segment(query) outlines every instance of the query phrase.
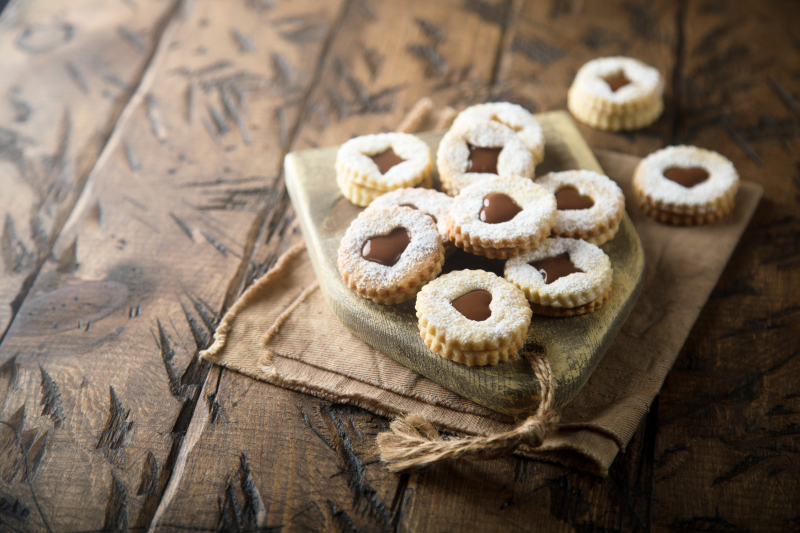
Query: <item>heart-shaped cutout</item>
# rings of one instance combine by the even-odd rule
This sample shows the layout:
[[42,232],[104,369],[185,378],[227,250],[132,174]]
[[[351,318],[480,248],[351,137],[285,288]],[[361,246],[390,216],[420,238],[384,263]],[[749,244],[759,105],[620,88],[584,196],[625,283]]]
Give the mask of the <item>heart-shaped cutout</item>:
[[666,178],[683,186],[683,187],[690,188],[707,180],[710,174],[704,169],[700,167],[693,167],[689,168],[679,167],[671,167],[663,172]]
[[391,147],[384,152],[371,156],[371,158],[377,165],[381,174],[385,174],[390,169],[396,165],[406,161],[395,153]]
[[468,144],[470,154],[469,159],[468,172],[477,173],[488,173],[497,174],[497,163],[502,147],[479,147]]
[[631,83],[631,81],[625,75],[623,71],[603,79],[614,93],[621,88]]
[[490,304],[492,300],[492,294],[484,290],[474,290],[457,298],[451,302],[454,308],[467,318],[471,320],[480,322],[489,318],[491,314]]
[[480,212],[480,220],[486,223],[495,224],[509,221],[513,219],[522,209],[512,198],[503,193],[492,193],[484,198],[483,203],[483,207]]
[[529,263],[532,266],[539,271],[542,275],[546,284],[550,284],[565,276],[575,273],[581,273],[585,272],[576,267],[571,261],[568,253],[566,252],[557,256],[547,258]]
[[367,260],[373,262],[386,266],[392,266],[397,263],[410,242],[410,236],[406,228],[399,227],[394,229],[387,235],[381,236],[377,236],[367,240],[362,248],[362,257]]
[[587,196],[582,195],[578,190],[570,187],[559,189],[555,194],[558,210],[578,210],[591,208],[594,204],[593,199]]

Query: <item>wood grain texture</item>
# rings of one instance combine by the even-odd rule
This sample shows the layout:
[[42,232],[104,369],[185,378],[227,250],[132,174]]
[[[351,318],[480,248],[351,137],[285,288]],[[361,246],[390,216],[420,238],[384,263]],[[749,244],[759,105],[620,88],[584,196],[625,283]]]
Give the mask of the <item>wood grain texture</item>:
[[671,80],[679,52],[679,3],[663,0],[651,2],[583,2],[567,0],[556,0],[552,2],[519,2],[507,30],[506,44],[498,68],[496,94],[504,99],[516,102],[537,111],[566,108],[567,91],[578,69],[585,63],[598,57],[622,55],[634,57],[660,70],[665,82],[665,112],[655,124],[641,130],[621,134],[598,131],[579,123],[580,132],[594,149],[609,149],[642,157],[663,146],[672,127],[674,95]]
[[800,490],[797,441],[800,407],[796,376],[800,366],[796,332],[800,329],[800,267],[798,243],[800,122],[795,103],[800,90],[796,75],[800,55],[790,22],[800,15],[799,7],[774,1],[746,8],[734,2],[721,2],[713,7],[697,1],[685,5],[682,49],[686,52],[677,78],[680,104],[674,142],[692,143],[719,151],[732,160],[743,177],[757,180],[766,187],[761,206],[699,319],[660,395],[654,463],[653,523],[656,530],[789,531],[799,528]]
[[[189,525],[202,529],[231,531],[278,530],[351,531],[390,531],[394,520],[392,506],[399,484],[379,466],[373,438],[385,425],[383,420],[360,409],[326,404],[314,398],[250,380],[240,374],[222,371],[223,380],[214,382],[211,394],[226,415],[215,424],[209,422],[187,459],[187,469],[171,504],[158,521],[156,531],[179,531]],[[247,463],[255,490],[251,490],[243,461]]]
[[104,143],[130,97],[155,47],[159,31],[170,10],[170,3],[146,1],[136,10],[122,4],[102,5],[88,1],[71,2],[68,8],[60,2],[39,0],[16,3],[7,9],[0,24],[0,112],[0,173],[3,177],[3,189],[0,195],[0,338],[6,330],[40,268],[50,254],[53,243],[75,203]]
[[[33,530],[73,531],[142,529],[151,524],[173,472],[179,467],[194,412],[213,410],[213,420],[224,420],[225,414],[201,392],[209,369],[197,361],[197,350],[207,343],[230,290],[235,295],[255,246],[250,229],[262,227],[263,210],[278,193],[274,189],[284,154],[276,112],[280,107],[292,129],[314,75],[316,61],[306,59],[318,53],[339,12],[335,4],[309,14],[296,4],[264,14],[243,2],[235,7],[205,1],[175,14],[169,35],[161,35],[163,60],[153,64],[144,77],[150,82],[126,124],[118,126],[112,154],[93,170],[52,248],[55,261],[44,263],[0,348],[0,356],[15,384],[7,387],[0,419],[5,429],[0,463],[7,496],[27,510],[26,527]],[[278,54],[295,67],[292,84],[279,83],[269,58]],[[231,30],[253,36],[255,51],[242,51]],[[196,121],[187,116],[187,87],[196,86]]]
[[[98,153],[162,28],[168,1],[126,0],[104,3],[17,2],[0,20],[0,227],[0,332],[9,324],[11,303],[19,312],[0,349],[0,515],[11,530],[66,531],[154,529],[391,531],[792,531],[800,527],[796,440],[800,416],[796,379],[800,278],[798,204],[800,200],[800,86],[795,3],[772,1],[755,4],[716,0],[579,2],[505,0],[294,2],[193,2],[150,92],[134,115],[106,169],[83,187]],[[633,440],[604,480],[547,464],[517,459],[447,465],[416,474],[392,477],[375,464],[371,441],[386,421],[216,369],[207,372],[193,361],[220,311],[299,234],[278,173],[286,150],[339,144],[353,135],[392,130],[420,95],[457,108],[492,99],[517,101],[535,112],[563,108],[574,71],[591,58],[622,53],[659,67],[666,78],[666,113],[654,126],[627,135],[580,129],[592,148],[609,148],[641,156],[666,144],[686,142],[717,150],[733,160],[742,175],[765,186],[765,199],[687,342],[675,368]]]
[[[375,462],[374,436],[385,423],[358,409],[329,407],[325,402],[252,381],[223,369],[217,395],[232,420],[262,420],[280,413],[280,418],[248,425],[233,424],[225,430],[202,436],[186,461],[205,466],[187,470],[172,503],[159,522],[158,529],[177,530],[191,518],[193,526],[214,529],[220,523],[219,498],[224,502],[226,487],[221,481],[235,474],[240,453],[248,457],[251,463],[262,465],[268,456],[270,477],[258,484],[261,494],[271,494],[271,509],[265,523],[267,527],[286,530],[387,531],[397,530],[407,481],[387,473]],[[475,85],[485,85],[490,79],[500,36],[499,27],[455,2],[431,3],[349,2],[324,58],[318,81],[310,95],[300,127],[290,142],[293,148],[338,143],[357,133],[391,131],[419,97],[439,89],[454,94],[449,81],[459,69]],[[296,226],[286,226],[291,210],[277,218],[271,211],[258,239],[254,273],[261,272],[275,261],[274,252],[286,246],[282,243],[297,239]],[[223,464],[207,461],[206,457],[227,453],[231,460]],[[341,430],[355,447],[352,454],[342,442]],[[479,50],[474,59],[469,56],[478,46],[493,50],[490,55]],[[212,510],[199,516],[194,510],[199,507]],[[477,32],[483,40],[472,42],[469,36]],[[378,497],[365,498],[374,488]],[[233,428],[240,431],[233,440],[230,434]],[[366,462],[366,474],[359,473]]]

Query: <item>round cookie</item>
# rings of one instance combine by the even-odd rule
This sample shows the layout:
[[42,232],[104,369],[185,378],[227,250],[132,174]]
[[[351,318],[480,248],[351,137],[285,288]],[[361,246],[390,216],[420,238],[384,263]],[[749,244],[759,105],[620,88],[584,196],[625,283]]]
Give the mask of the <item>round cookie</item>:
[[677,225],[696,225],[712,222],[723,217],[732,209],[739,186],[739,177],[733,164],[719,153],[692,146],[670,146],[650,154],[641,161],[634,172],[633,183],[638,205],[649,215],[662,222]]
[[591,312],[597,309],[608,299],[611,293],[613,272],[609,258],[599,247],[583,240],[556,237],[545,241],[537,248],[511,259],[506,262],[504,274],[506,279],[521,289],[529,301],[533,312],[553,316],[572,316]]
[[486,257],[507,259],[535,247],[550,234],[556,213],[556,202],[554,196],[529,179],[510,176],[486,178],[464,189],[454,200],[447,218],[447,233],[450,240],[465,251]]
[[534,164],[538,164],[544,159],[545,138],[540,124],[530,112],[521,106],[507,102],[495,102],[470,106],[458,114],[451,128],[458,128],[475,121],[493,121],[498,122],[514,130],[534,156]]
[[632,58],[617,56],[596,59],[584,64],[578,72],[568,92],[568,108],[575,118],[592,127],[603,130],[614,131],[639,129],[656,121],[663,111],[663,80],[658,70]]
[[441,356],[470,366],[496,364],[507,360],[523,346],[532,314],[524,294],[518,288],[496,275],[482,270],[462,270],[443,275],[424,287],[417,297],[416,307],[420,333],[426,345]]
[[432,154],[428,145],[413,135],[402,133],[384,133],[356,137],[346,142],[338,148],[335,166],[337,183],[345,197],[358,205],[366,206],[373,199],[383,193],[400,188],[432,183],[431,175],[433,164]]
[[338,265],[344,281],[351,289],[361,296],[383,304],[399,303],[414,297],[421,288],[440,273],[444,260],[444,253],[441,237],[431,217],[418,210],[405,207],[366,209],[351,223],[342,240],[338,252]]
[[507,176],[511,175],[527,178],[533,178],[535,163],[532,154],[519,137],[512,129],[496,121],[473,121],[448,131],[441,140],[437,153],[437,165],[443,189],[448,195],[455,196],[465,187],[493,176]]
[[431,217],[436,225],[443,240],[446,252],[450,248],[454,248],[446,232],[446,223],[448,212],[454,199],[445,194],[431,189],[415,188],[403,188],[381,195],[372,202],[368,209],[379,208],[388,208],[396,206],[403,206],[417,209]]
[[625,197],[620,187],[608,177],[589,170],[570,170],[558,172],[553,172],[537,178],[535,182],[556,196],[557,208],[552,234],[561,237],[584,239],[599,246],[612,239],[619,230],[619,224],[625,212]]

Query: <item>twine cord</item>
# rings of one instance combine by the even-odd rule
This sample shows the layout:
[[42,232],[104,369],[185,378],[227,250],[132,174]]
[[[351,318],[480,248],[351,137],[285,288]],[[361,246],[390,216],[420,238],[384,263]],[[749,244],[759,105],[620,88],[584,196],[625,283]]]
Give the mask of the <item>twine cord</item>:
[[462,438],[442,439],[438,432],[430,422],[417,415],[412,414],[396,420],[390,425],[391,431],[380,434],[377,438],[381,460],[390,471],[397,472],[426,466],[442,460],[463,457],[479,460],[486,460],[508,456],[514,452],[519,445],[524,443],[533,448],[541,446],[545,439],[556,430],[558,423],[558,414],[553,411],[555,380],[550,366],[544,354],[526,352],[524,355],[532,367],[541,387],[541,400],[536,412],[510,431],[491,435]]

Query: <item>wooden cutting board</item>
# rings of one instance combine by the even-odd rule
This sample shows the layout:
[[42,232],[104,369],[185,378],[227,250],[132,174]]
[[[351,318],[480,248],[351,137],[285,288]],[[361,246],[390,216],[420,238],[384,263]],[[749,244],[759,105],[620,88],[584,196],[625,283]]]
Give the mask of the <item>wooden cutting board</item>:
[[[338,146],[287,154],[285,161],[286,184],[304,235],[317,278],[326,301],[336,316],[360,338],[396,361],[467,398],[491,409],[514,416],[523,416],[535,409],[539,401],[539,385],[529,364],[518,356],[498,365],[471,367],[445,359],[429,350],[419,335],[413,299],[395,306],[385,306],[359,297],[344,284],[337,266],[337,252],[341,239],[350,223],[363,209],[352,204],[342,196],[336,184],[334,165]],[[556,407],[566,405],[587,381],[626,319],[641,290],[644,270],[644,255],[638,235],[626,213],[616,238],[602,247],[612,261],[614,290],[610,299],[600,310],[583,316],[564,318],[553,318],[534,315],[528,333],[528,345],[545,352],[556,378]],[[537,177],[553,170],[588,169],[603,173],[602,169],[566,112],[558,111],[537,115],[546,137],[545,159],[536,169]],[[478,257],[459,250],[446,260],[443,272],[471,268],[489,270],[502,275],[504,261]],[[417,135],[435,151],[444,131]]]

